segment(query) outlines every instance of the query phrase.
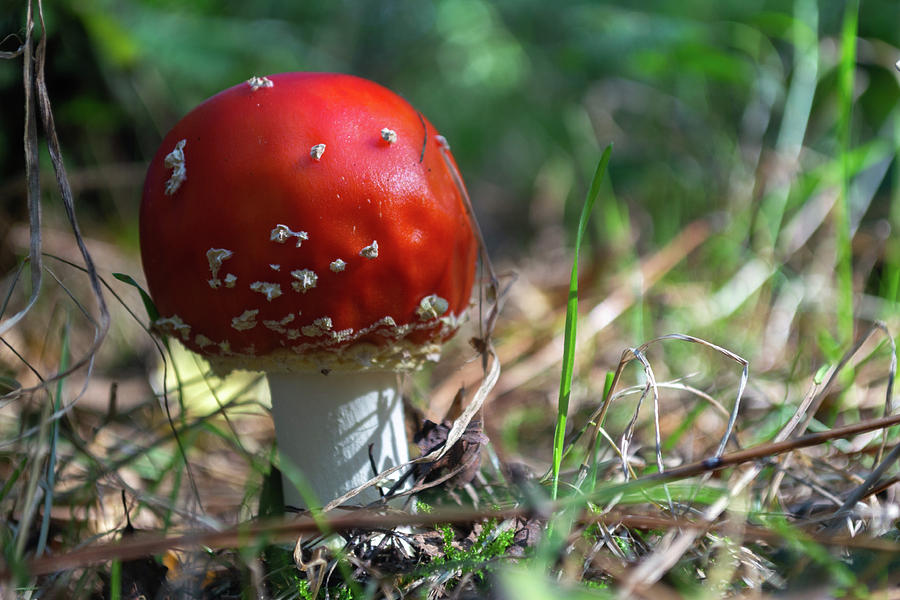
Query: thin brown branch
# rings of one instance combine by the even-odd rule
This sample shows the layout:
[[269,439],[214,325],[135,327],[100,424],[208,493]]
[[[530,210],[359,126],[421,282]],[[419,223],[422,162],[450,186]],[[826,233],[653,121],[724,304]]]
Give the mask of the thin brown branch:
[[779,442],[764,444],[716,457],[706,459],[642,478],[638,482],[646,482],[667,481],[687,478],[710,471],[716,471],[748,462],[767,458],[804,448],[815,446],[830,441],[885,428],[900,424],[900,414],[869,420],[854,424]]
[[[344,514],[319,515],[316,519],[310,517],[261,521],[245,524],[223,531],[192,532],[176,536],[136,534],[120,541],[98,544],[68,553],[31,559],[22,566],[32,575],[40,575],[93,565],[116,559],[125,561],[160,554],[170,549],[246,547],[248,541],[264,544],[294,541],[299,537],[318,534],[324,529],[331,531],[342,531],[354,529],[382,529],[408,526],[429,527],[446,524],[465,524],[490,519],[501,520],[528,517],[531,511],[526,507],[520,506],[503,510],[448,509],[426,514],[413,514],[398,512],[382,514],[360,509]],[[672,518],[646,514],[629,514],[623,511],[614,511],[603,515],[587,514],[578,520],[581,526],[592,524],[619,525],[640,530],[663,529],[710,531],[726,530],[735,526],[724,519],[715,523],[697,522],[682,518]],[[820,544],[900,553],[900,544],[886,540],[862,537],[830,536],[807,533],[808,538]],[[760,527],[742,526],[745,539],[776,544],[783,540],[776,532]],[[0,581],[9,580],[13,575],[13,569],[6,567],[0,570]],[[562,505],[558,503],[555,508],[560,509]]]

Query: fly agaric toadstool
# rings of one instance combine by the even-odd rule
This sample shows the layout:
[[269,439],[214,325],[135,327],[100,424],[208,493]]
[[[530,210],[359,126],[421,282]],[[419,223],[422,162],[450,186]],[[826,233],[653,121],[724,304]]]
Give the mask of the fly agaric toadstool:
[[[161,316],[154,325],[207,358],[218,374],[237,369],[266,371],[270,388],[277,441],[282,458],[301,469],[318,502],[327,502],[362,484],[379,471],[408,461],[404,420],[396,373],[415,370],[439,355],[441,344],[453,335],[469,303],[478,248],[445,139],[406,100],[374,82],[342,74],[286,73],[251,79],[211,97],[182,118],[167,135],[147,171],[140,214],[141,255],[149,289]],[[293,485],[285,485],[286,505],[309,506]],[[371,487],[357,498],[365,503],[380,497]]]

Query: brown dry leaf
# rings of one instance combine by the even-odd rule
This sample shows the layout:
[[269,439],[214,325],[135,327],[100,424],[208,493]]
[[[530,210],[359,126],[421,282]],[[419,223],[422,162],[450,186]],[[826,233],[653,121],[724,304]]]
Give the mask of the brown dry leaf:
[[[451,487],[462,486],[472,481],[480,465],[481,447],[490,440],[483,432],[481,420],[471,420],[457,443],[439,459],[431,463],[417,464],[415,472],[417,480],[424,477],[426,482],[435,480],[445,473],[452,471],[459,470],[446,484]],[[447,419],[439,425],[427,419],[420,430],[413,438],[422,455],[426,455],[445,444],[453,422]]]
[[525,556],[526,550],[535,546],[539,542],[542,537],[543,531],[547,521],[538,517],[529,517],[527,518],[517,518],[515,522],[515,532],[512,543],[506,552],[511,556],[516,557],[521,557]]
[[440,557],[444,555],[443,549],[444,545],[443,537],[440,531],[432,530],[414,534],[409,538],[416,549],[419,552],[430,560]]

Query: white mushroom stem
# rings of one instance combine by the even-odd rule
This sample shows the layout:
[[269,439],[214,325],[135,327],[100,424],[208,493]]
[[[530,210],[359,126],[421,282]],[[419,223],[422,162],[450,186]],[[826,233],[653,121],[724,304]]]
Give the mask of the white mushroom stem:
[[[408,451],[401,396],[397,389],[397,374],[390,372],[332,372],[326,375],[317,372],[280,374],[268,373],[277,443],[282,463],[285,506],[308,507],[310,503],[291,481],[288,471],[292,466],[301,472],[319,507],[364,483],[375,475],[369,456],[369,445],[378,472],[408,461]],[[380,499],[377,487],[370,487],[347,503],[361,505]]]

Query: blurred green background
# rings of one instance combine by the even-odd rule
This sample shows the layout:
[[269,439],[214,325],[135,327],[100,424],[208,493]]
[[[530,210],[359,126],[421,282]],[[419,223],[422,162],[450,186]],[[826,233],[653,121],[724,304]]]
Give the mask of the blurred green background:
[[[774,269],[773,289],[808,268],[813,256],[778,251],[787,224],[822,190],[840,185],[842,164],[851,179],[849,202],[855,261],[862,260],[857,245],[877,250],[855,287],[878,300],[871,316],[895,309],[900,281],[900,189],[896,155],[900,131],[897,60],[900,43],[900,2],[867,0],[859,5],[849,137],[842,136],[841,26],[858,5],[841,1],[697,0],[614,1],[459,0],[358,2],[354,0],[315,2],[199,0],[65,0],[46,3],[48,83],[65,156],[88,234],[137,250],[137,213],[144,166],[173,122],[204,98],[253,76],[291,70],[344,71],[376,80],[411,100],[448,138],[468,184],[491,250],[498,261],[544,260],[564,251],[600,149],[611,141],[615,146],[591,240],[596,264],[618,272],[671,239],[693,219],[711,216],[717,231],[679,277],[719,281],[706,290],[711,294],[755,257]],[[23,176],[21,60],[0,61],[0,211],[6,224],[26,219]],[[15,49],[23,35],[24,2],[6,2],[0,20],[4,50]],[[5,272],[15,263],[8,243],[1,262]],[[51,224],[57,203],[48,202]]]

